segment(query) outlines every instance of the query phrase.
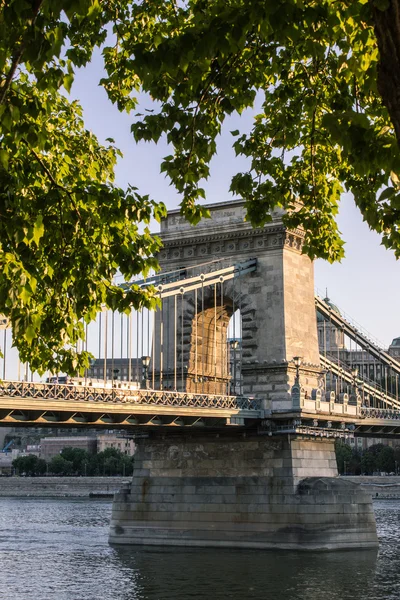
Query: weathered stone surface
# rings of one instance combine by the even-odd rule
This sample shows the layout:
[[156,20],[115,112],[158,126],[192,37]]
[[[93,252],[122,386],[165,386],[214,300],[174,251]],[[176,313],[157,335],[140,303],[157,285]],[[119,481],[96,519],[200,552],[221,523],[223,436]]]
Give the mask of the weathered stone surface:
[[[295,376],[295,368],[291,362],[294,356],[302,356],[303,362],[300,372],[302,386],[310,398],[313,390],[318,387],[320,367],[314,299],[313,263],[301,251],[304,236],[302,231],[288,231],[284,228],[279,210],[272,213],[273,220],[262,228],[254,229],[244,220],[245,214],[244,202],[236,200],[208,206],[212,218],[203,220],[194,228],[181,217],[178,211],[170,211],[161,226],[161,236],[164,246],[158,257],[163,270],[170,271],[184,267],[201,265],[210,260],[229,258],[231,264],[257,258],[257,272],[225,282],[215,290],[212,286],[194,294],[184,294],[178,301],[177,313],[174,299],[165,300],[164,309],[156,314],[156,345],[153,360],[156,384],[160,384],[160,371],[164,372],[163,385],[200,393],[227,393],[230,379],[227,356],[227,332],[229,320],[235,310],[239,308],[242,315],[242,372],[244,393],[264,399],[264,410],[289,410],[292,402],[290,392]],[[171,379],[175,364],[187,366],[175,382]]]
[[[377,546],[375,522],[370,495],[354,483],[337,477],[336,464],[333,460],[333,442],[326,440],[311,441],[303,439],[215,436],[162,438],[157,437],[139,441],[136,462],[137,467],[132,482],[115,495],[110,533],[110,543],[123,544],[253,547],[258,548],[292,548],[309,549],[368,548]],[[142,464],[147,464],[148,476],[143,473]]]

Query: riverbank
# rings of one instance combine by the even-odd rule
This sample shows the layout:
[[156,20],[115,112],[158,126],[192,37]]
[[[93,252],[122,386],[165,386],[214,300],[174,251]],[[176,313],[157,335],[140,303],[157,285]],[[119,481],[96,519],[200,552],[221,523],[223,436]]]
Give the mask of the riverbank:
[[400,476],[342,476],[342,479],[348,480],[362,485],[364,489],[371,493],[373,498],[386,499],[400,499]]
[[[12,477],[0,477],[0,497],[35,497],[42,498],[63,497],[98,498],[112,498],[115,492],[119,490],[125,481],[129,481],[132,477],[21,477],[16,476]],[[343,479],[360,484],[372,494],[373,498],[388,499],[400,499],[400,476],[344,476]]]
[[58,497],[97,498],[112,498],[114,494],[122,485],[124,481],[130,480],[130,477],[19,477],[16,476],[12,477],[0,477],[0,497],[28,497],[47,498]]

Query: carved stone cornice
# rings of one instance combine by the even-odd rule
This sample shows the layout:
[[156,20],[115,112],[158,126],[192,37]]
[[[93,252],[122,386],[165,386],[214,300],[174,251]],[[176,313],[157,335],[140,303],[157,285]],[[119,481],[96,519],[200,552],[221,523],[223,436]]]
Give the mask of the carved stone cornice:
[[229,227],[229,223],[224,227],[215,228],[211,226],[209,230],[191,230],[189,236],[187,232],[170,232],[162,234],[163,247],[158,256],[160,260],[191,260],[213,256],[249,255],[256,256],[268,251],[286,248],[301,252],[304,240],[304,232],[300,230],[288,230],[280,223],[263,228],[254,229],[245,224],[240,227]]
[[[276,361],[266,362],[268,361],[261,362],[250,360],[243,360],[241,367],[242,373],[247,372],[256,372],[260,374],[271,372],[287,371],[295,373],[296,372],[296,368],[292,362],[284,361],[280,362]],[[303,363],[300,368],[300,373],[306,375],[312,375],[319,374],[323,371],[321,365],[309,363]]]
[[283,224],[281,219],[282,215],[277,211],[272,214],[272,221],[262,227],[254,228],[245,219],[244,201],[234,201],[209,205],[212,219],[202,220],[197,226],[193,227],[181,217],[178,210],[168,212],[168,216],[162,222],[159,236],[164,244],[158,255],[159,262],[167,261],[181,265],[190,264],[200,264],[206,260],[217,258],[241,257],[241,259],[261,256],[267,252],[285,249],[299,253],[302,249],[304,242],[304,231],[300,229],[288,230]]

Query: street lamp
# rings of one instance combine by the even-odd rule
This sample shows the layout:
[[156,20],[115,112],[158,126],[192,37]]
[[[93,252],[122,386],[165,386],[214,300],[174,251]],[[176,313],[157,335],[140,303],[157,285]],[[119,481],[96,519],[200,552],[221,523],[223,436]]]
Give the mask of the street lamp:
[[302,363],[302,357],[298,356],[292,358],[296,369],[296,376],[295,383],[298,384],[299,384],[299,370]]
[[147,390],[149,388],[148,371],[151,359],[151,357],[149,356],[143,356],[141,357],[142,365],[142,371],[143,369],[142,376],[143,378],[142,383],[142,387]]
[[236,390],[236,351],[239,346],[239,341],[236,339],[231,339],[229,342],[231,351],[230,354],[233,355],[233,381],[231,385],[231,393],[235,394]]
[[358,369],[359,368],[355,367],[351,370],[351,374],[353,379],[353,383],[354,391],[356,399],[357,401],[358,391],[357,381],[358,373]]

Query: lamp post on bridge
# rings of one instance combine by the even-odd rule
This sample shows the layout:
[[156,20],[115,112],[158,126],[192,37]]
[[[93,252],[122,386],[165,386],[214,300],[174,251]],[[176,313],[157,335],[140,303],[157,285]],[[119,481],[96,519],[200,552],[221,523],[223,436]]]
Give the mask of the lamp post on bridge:
[[233,380],[231,383],[231,393],[234,395],[236,391],[236,351],[239,346],[239,341],[236,339],[232,339],[229,341],[230,349],[230,355],[233,356]]
[[296,369],[295,384],[300,385],[300,379],[299,381],[300,375],[300,367],[302,363],[302,357],[298,356],[292,358]]
[[118,369],[113,369],[113,382],[112,382],[114,386],[114,380],[118,381],[118,376],[120,372],[120,370]]
[[356,405],[358,402],[358,395],[359,397],[358,390],[358,383],[357,379],[358,375],[358,368],[356,367],[354,367],[351,372],[353,379],[354,395],[355,393]]
[[296,369],[296,373],[294,383],[291,390],[292,404],[293,408],[298,410],[302,408],[302,398],[300,382],[300,366],[302,362],[302,357],[297,356],[292,359]]
[[150,356],[143,356],[141,357],[142,365],[142,387],[147,390],[149,389],[148,369],[150,364],[151,358]]

